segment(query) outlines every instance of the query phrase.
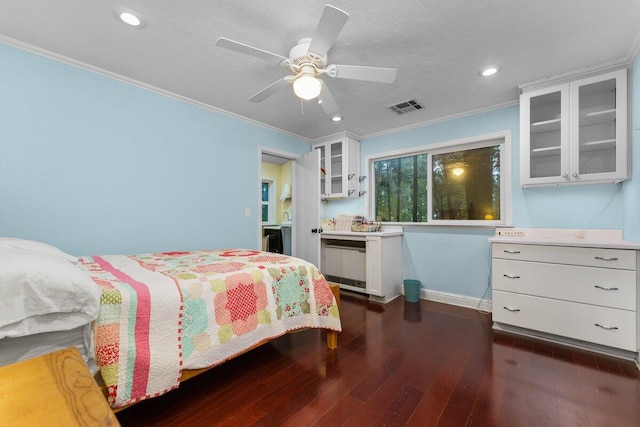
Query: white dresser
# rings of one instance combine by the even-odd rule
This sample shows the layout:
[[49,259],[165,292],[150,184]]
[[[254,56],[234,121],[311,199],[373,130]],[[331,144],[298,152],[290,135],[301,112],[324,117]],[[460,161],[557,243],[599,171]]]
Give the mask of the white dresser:
[[639,284],[640,245],[624,241],[621,232],[616,230],[498,229],[496,236],[489,239],[492,245],[492,305],[494,328],[559,342],[637,361],[640,347]]

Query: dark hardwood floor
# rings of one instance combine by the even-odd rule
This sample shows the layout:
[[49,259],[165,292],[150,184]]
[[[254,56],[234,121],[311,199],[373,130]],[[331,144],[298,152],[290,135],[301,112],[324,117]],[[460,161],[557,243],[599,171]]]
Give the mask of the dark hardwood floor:
[[361,297],[343,293],[341,309],[343,329],[337,350],[327,351],[323,331],[309,330],[279,338],[182,384],[180,388],[160,397],[140,403],[116,414],[123,426],[242,426],[253,425],[276,426],[402,426],[640,426],[640,377],[634,363],[560,346],[492,331],[490,316],[473,310],[430,302],[406,303],[401,297],[385,305],[371,303]]

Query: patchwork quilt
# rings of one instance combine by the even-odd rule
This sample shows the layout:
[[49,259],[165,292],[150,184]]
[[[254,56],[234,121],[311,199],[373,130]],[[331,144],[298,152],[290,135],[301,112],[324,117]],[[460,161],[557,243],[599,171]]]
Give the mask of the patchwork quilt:
[[329,285],[314,265],[300,259],[284,255],[243,249],[228,249],[219,251],[172,252],[130,255],[115,255],[83,257],[81,263],[102,290],[101,309],[95,326],[96,358],[109,393],[109,403],[115,408],[160,395],[178,386],[183,369],[197,369],[219,364],[258,344],[299,328],[321,328],[340,331],[341,327],[337,305]]

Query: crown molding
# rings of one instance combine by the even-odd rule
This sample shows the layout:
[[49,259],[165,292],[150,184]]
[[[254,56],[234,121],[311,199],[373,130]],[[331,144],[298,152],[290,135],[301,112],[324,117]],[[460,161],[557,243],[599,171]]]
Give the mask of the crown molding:
[[67,65],[105,77],[123,83],[165,96],[208,110],[264,128],[302,141],[311,144],[312,140],[306,137],[289,132],[283,130],[269,125],[210,105],[133,79],[121,75],[47,50],[14,39],[0,34],[0,43]]

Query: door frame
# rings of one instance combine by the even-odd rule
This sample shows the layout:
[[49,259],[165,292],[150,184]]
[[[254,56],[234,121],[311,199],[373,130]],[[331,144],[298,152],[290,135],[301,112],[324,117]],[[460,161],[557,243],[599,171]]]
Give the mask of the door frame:
[[[262,146],[258,146],[258,172],[257,197],[257,206],[256,210],[258,218],[258,242],[257,247],[260,251],[262,248],[262,237],[261,204],[261,191],[260,191],[262,183],[262,163],[263,154],[272,155],[293,161],[302,156],[299,154],[278,150],[271,147]],[[293,239],[294,227],[292,227],[292,241]],[[293,175],[292,180],[293,182]]]

